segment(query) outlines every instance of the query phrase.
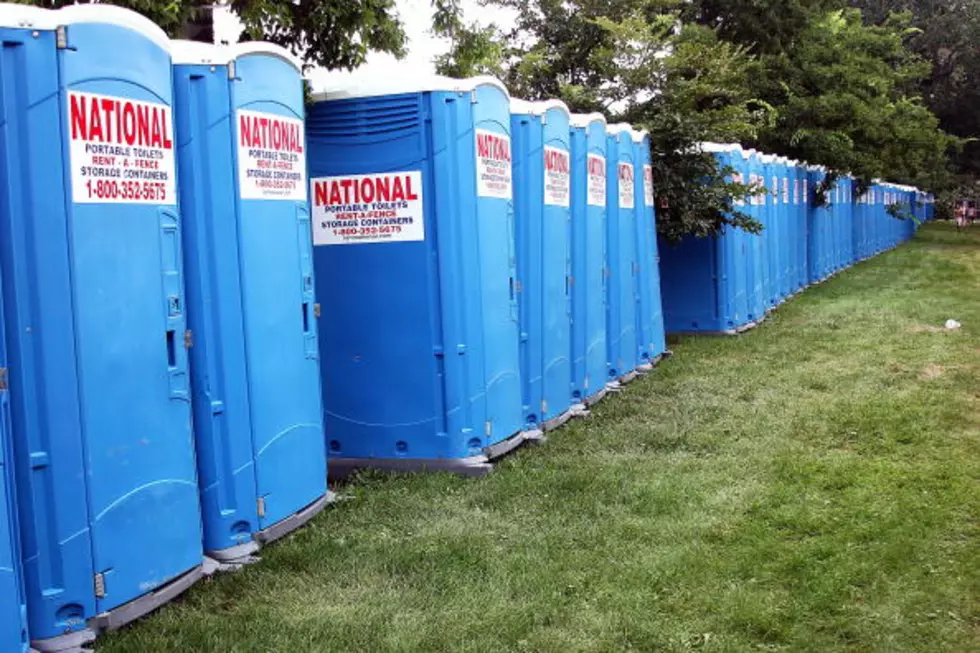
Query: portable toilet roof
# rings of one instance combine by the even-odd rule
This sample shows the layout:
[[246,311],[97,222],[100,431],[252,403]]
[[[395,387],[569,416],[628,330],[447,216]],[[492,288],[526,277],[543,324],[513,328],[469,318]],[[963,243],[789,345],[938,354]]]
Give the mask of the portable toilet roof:
[[229,47],[196,41],[184,40],[172,40],[171,45],[171,55],[173,64],[178,65],[225,65],[232,59]]
[[570,114],[570,123],[572,127],[576,127],[583,128],[594,122],[600,122],[604,124],[608,124],[606,118],[603,114],[596,112],[582,114],[580,113],[574,113]]
[[59,25],[65,25],[87,23],[104,23],[127,28],[141,34],[169,53],[171,49],[171,40],[163,30],[149,19],[133,11],[117,6],[105,4],[79,4],[63,7],[56,12],[56,20]]
[[48,31],[56,29],[59,23],[57,16],[58,12],[30,5],[7,3],[2,3],[0,15],[0,27],[18,29],[31,29]]
[[482,85],[495,86],[509,98],[509,92],[504,84],[494,76],[482,75],[461,79],[440,75],[409,75],[401,76],[396,73],[389,76],[358,76],[347,79],[333,87],[321,92],[313,94],[313,101],[328,101],[418,93],[435,92],[453,92],[462,93],[469,92]]
[[738,152],[740,151],[745,152],[738,143],[731,143],[701,142],[699,145],[702,151],[711,153],[730,152]]

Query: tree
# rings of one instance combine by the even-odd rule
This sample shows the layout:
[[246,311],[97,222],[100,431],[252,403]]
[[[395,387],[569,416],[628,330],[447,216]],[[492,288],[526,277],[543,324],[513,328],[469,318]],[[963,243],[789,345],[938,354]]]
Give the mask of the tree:
[[[400,56],[404,54],[405,35],[394,5],[394,0],[230,0],[214,3],[203,0],[112,0],[108,3],[126,7],[144,15],[173,36],[209,41],[213,38],[212,4],[227,4],[244,23],[244,30],[238,40],[266,40],[283,46],[301,58],[307,65],[352,69],[363,63],[370,51],[388,52]],[[26,3],[51,8],[74,4],[74,0],[27,0]]]
[[708,26],[716,26],[719,36],[758,54],[749,78],[753,94],[771,108],[775,119],[761,129],[754,147],[824,165],[837,174],[849,172],[859,177],[859,189],[876,177],[935,187],[949,177],[948,154],[958,143],[940,130],[935,116],[927,109],[920,95],[921,83],[929,76],[930,63],[909,48],[909,44],[920,32],[912,26],[910,14],[891,14],[879,25],[865,25],[859,10],[834,8],[836,1],[775,0],[722,2],[715,0],[695,0],[688,9],[688,15]]
[[[980,137],[980,113],[976,109],[980,104],[980,28],[980,4],[972,0],[852,0],[851,4],[863,11],[866,22],[876,25],[884,23],[895,12],[910,12],[912,23],[919,31],[909,42],[909,47],[931,63],[931,71],[921,84],[920,92],[926,105],[937,115],[942,129],[959,137],[974,139]],[[980,174],[980,142],[968,141],[954,160],[960,177],[954,186],[962,184],[971,185]]]
[[505,34],[495,26],[463,25],[456,0],[441,0],[437,5],[436,32],[453,40],[452,50],[437,62],[441,73],[463,76],[486,72],[502,77],[515,97],[531,99],[561,98],[576,112],[603,111],[611,122],[626,121],[650,132],[658,211],[658,225],[661,233],[673,239],[687,233],[710,234],[731,223],[755,231],[760,225],[733,206],[733,200],[746,196],[749,187],[728,182],[712,156],[699,152],[698,143],[709,140],[737,141],[753,136],[766,113],[746,94],[749,58],[743,49],[717,39],[713,31],[699,26],[681,26],[679,19],[683,3],[672,0],[497,0],[491,4],[517,10],[517,26]]

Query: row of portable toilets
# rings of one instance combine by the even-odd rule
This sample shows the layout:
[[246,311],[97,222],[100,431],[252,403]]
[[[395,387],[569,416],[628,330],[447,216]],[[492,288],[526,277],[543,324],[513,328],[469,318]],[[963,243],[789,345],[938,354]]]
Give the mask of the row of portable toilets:
[[687,238],[678,244],[660,243],[665,330],[670,333],[736,333],[752,327],[784,300],[852,265],[894,247],[913,236],[918,224],[934,217],[934,197],[909,186],[877,181],[865,189],[857,189],[855,179],[847,175],[828,178],[826,168],[774,155],[765,154],[733,144],[704,143],[702,149],[715,155],[721,166],[731,171],[730,181],[752,185],[758,190],[745,201],[736,201],[734,208],[752,217],[764,227],[760,235],[729,227],[713,238]]
[[657,362],[666,352],[660,274],[663,269],[668,331],[736,331],[800,288],[910,235],[905,223],[884,218],[884,204],[909,197],[906,189],[881,183],[854,204],[843,180],[838,203],[807,211],[808,193],[823,173],[732,147],[713,148],[742,176],[782,191],[756,196],[746,209],[767,227],[759,237],[736,231],[667,248],[659,266],[648,136],[595,114],[573,116],[561,102],[523,103],[492,78],[359,81],[304,103],[300,67],[285,50],[261,42],[219,47],[171,40],[138,14],[103,4],[52,10],[0,4],[0,472],[0,651],[75,649],[174,598],[205,574],[254,561],[259,547],[299,527],[327,505],[327,471],[338,477],[364,466],[485,474],[494,458],[564,423]]

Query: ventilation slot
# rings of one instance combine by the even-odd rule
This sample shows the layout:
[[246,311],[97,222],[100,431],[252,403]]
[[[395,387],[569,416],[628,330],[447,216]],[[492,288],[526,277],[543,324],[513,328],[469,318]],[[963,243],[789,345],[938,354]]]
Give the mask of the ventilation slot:
[[367,99],[356,101],[335,102],[318,104],[310,112],[308,118],[308,130],[322,138],[360,136],[389,136],[417,130],[420,125],[420,97],[415,95],[390,98]]

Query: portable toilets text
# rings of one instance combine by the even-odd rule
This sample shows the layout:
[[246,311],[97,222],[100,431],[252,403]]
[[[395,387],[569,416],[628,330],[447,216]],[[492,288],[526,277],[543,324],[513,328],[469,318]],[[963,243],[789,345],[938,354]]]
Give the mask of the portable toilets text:
[[311,180],[313,200],[312,216],[314,245],[330,245],[417,241],[424,240],[423,199],[422,175],[420,171],[382,173],[315,178]]
[[606,161],[605,157],[594,154],[589,154],[587,158],[587,201],[588,205],[606,207]]
[[75,203],[123,203],[176,204],[174,176],[173,128],[171,107],[162,104],[69,90],[68,101],[72,196]]
[[618,185],[619,207],[626,209],[633,209],[635,204],[634,195],[635,191],[634,182],[634,169],[632,164],[623,162],[618,163]]
[[302,120],[268,113],[240,109],[237,113],[238,133],[238,162],[240,194],[243,199],[287,200],[305,202],[307,198],[304,124]]
[[510,138],[506,135],[480,129],[475,130],[476,152],[477,196],[505,199],[512,199],[512,159]]
[[570,207],[570,153],[566,150],[549,146],[544,146],[544,204],[565,207]]

